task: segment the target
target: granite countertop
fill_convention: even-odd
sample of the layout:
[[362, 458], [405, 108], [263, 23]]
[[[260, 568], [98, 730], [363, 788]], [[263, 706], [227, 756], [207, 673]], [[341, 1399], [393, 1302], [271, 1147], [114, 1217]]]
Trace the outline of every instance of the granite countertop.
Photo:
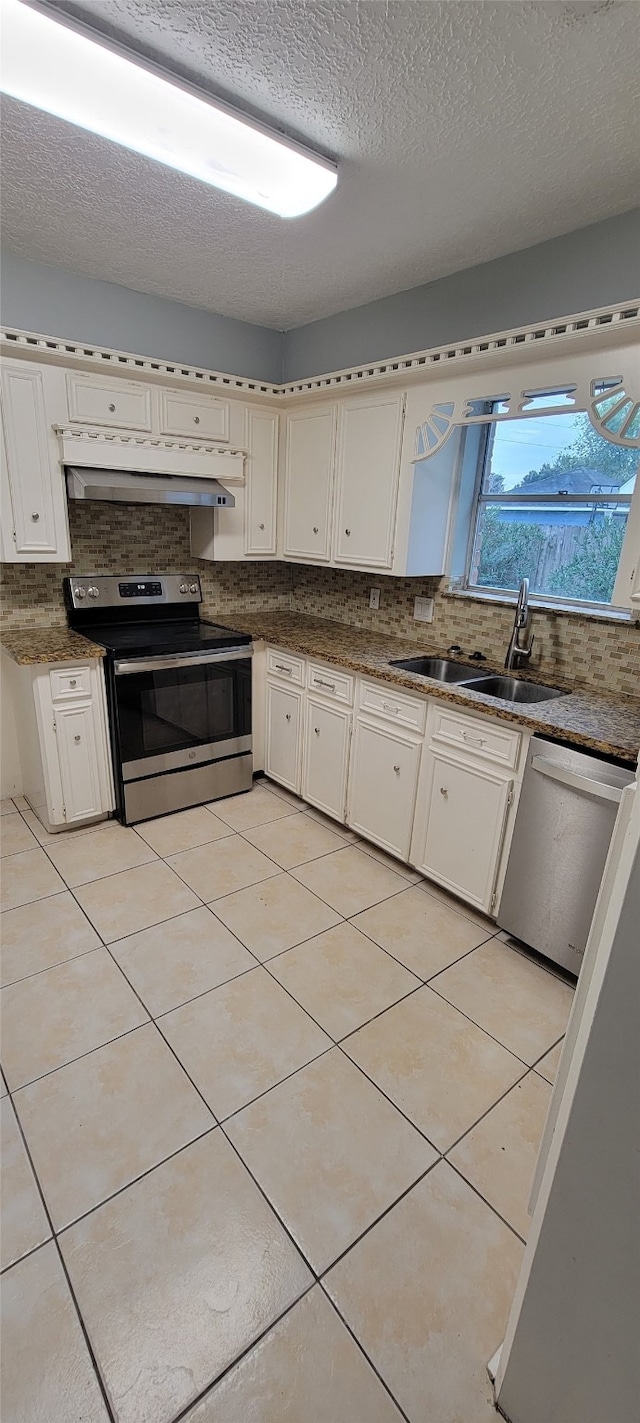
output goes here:
[[[585, 687], [572, 688], [550, 674], [540, 673], [539, 680], [557, 686], [566, 685], [567, 695], [547, 702], [517, 705], [449, 683], [445, 684], [390, 666], [389, 661], [423, 655], [443, 655], [442, 650], [426, 643], [420, 644], [326, 620], [284, 611], [238, 611], [223, 617], [211, 610], [204, 615], [234, 629], [304, 656], [311, 657], [464, 707], [469, 711], [481, 712], [543, 734], [548, 734], [636, 764], [640, 744], [640, 699], [598, 692]], [[488, 664], [469, 664], [471, 674], [478, 675], [493, 670]]]
[[25, 628], [20, 630], [1, 632], [0, 644], [12, 659], [19, 665], [30, 665], [71, 662], [105, 657], [105, 649], [63, 626], [57, 626], [48, 628]]

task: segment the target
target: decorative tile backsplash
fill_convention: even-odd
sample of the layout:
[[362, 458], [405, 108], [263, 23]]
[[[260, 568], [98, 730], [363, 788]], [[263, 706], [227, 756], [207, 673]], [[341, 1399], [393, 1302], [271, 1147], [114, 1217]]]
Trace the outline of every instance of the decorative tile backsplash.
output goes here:
[[[83, 573], [199, 572], [208, 617], [223, 616], [237, 609], [287, 609], [393, 635], [444, 650], [456, 642], [468, 653], [478, 648], [495, 666], [503, 662], [513, 618], [513, 608], [457, 597], [441, 591], [438, 579], [403, 579], [279, 562], [213, 563], [195, 559], [190, 551], [188, 510], [183, 508], [71, 503], [69, 509], [73, 557], [72, 565], [4, 564], [1, 609], [5, 627], [15, 629], [66, 624], [61, 580], [71, 569]], [[550, 611], [534, 610], [535, 644], [531, 666], [545, 677], [640, 696], [640, 624], [611, 623]], [[413, 620], [415, 596], [434, 597], [434, 622], [427, 624]], [[381, 588], [380, 610], [368, 609], [370, 587]]]

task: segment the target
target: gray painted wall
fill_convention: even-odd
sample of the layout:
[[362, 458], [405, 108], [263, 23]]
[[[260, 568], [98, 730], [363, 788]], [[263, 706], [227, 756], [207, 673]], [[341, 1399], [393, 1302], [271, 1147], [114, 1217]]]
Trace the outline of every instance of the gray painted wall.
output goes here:
[[289, 381], [514, 327], [638, 297], [640, 293], [640, 208], [481, 265], [287, 332], [284, 339], [284, 380]]
[[129, 289], [114, 283], [97, 280], [66, 269], [28, 260], [3, 248], [1, 269], [2, 287], [2, 319], [5, 325], [108, 347], [278, 383], [281, 378], [283, 333]]

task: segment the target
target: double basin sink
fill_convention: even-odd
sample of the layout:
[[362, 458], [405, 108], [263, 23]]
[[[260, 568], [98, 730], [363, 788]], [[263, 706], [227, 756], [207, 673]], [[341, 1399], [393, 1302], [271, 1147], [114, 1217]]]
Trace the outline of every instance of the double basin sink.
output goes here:
[[565, 691], [532, 681], [490, 672], [479, 674], [468, 665], [450, 659], [435, 657], [417, 657], [411, 659], [392, 661], [389, 665], [445, 683], [453, 683], [473, 691], [514, 703], [532, 703], [545, 701], [568, 695]]

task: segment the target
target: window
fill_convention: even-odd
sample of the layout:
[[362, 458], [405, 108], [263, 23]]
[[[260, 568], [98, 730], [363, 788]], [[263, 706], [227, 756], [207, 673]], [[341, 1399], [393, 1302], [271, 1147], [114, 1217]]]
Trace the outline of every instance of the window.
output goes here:
[[[574, 411], [567, 392], [538, 393], [527, 402], [527, 409], [558, 407], [558, 413], [532, 414], [524, 418], [488, 421], [482, 428], [475, 505], [467, 560], [466, 587], [497, 591], [516, 590], [522, 578], [529, 577], [531, 593], [551, 601], [607, 605], [611, 600], [638, 467], [638, 450], [620, 447], [603, 438], [593, 426], [587, 414]], [[495, 401], [485, 413], [500, 415], [500, 405]]]

